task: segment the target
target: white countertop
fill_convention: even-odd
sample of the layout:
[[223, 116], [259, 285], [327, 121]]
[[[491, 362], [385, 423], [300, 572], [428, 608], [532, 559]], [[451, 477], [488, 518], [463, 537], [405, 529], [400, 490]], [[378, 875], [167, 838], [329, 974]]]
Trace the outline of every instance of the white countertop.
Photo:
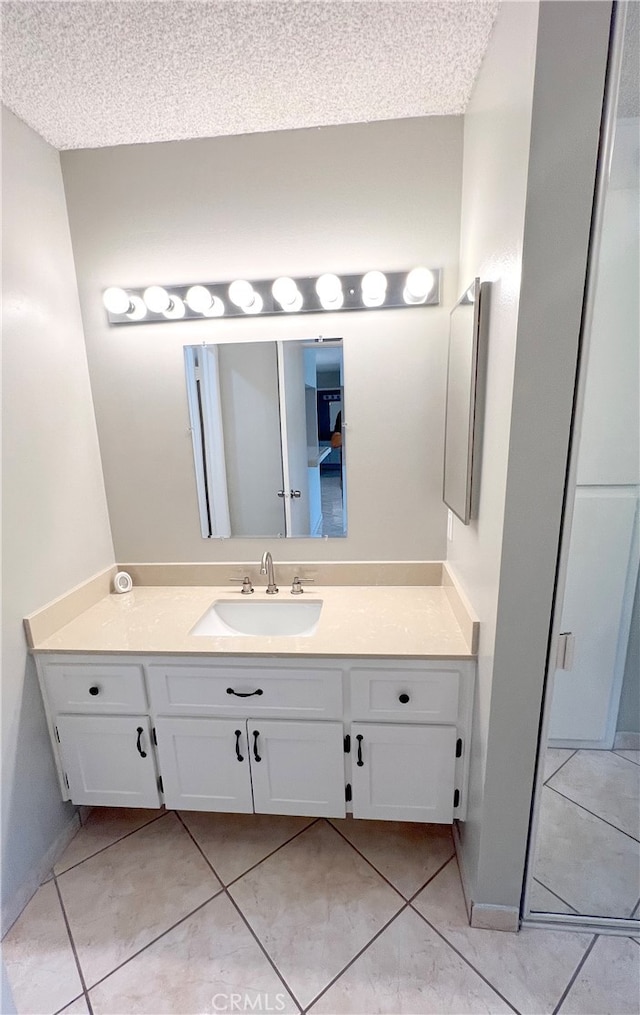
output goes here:
[[[316, 632], [306, 637], [220, 636], [194, 636], [189, 633], [198, 620], [217, 599], [244, 599], [236, 586], [137, 586], [129, 593], [107, 595], [50, 636], [34, 643], [32, 649], [38, 652], [79, 652], [163, 654], [343, 656], [372, 656], [471, 659], [473, 654], [453, 611], [444, 586], [320, 586], [305, 594], [311, 599], [324, 601]], [[248, 601], [275, 601], [262, 590], [257, 590]], [[277, 600], [291, 600], [289, 589], [282, 586]]]

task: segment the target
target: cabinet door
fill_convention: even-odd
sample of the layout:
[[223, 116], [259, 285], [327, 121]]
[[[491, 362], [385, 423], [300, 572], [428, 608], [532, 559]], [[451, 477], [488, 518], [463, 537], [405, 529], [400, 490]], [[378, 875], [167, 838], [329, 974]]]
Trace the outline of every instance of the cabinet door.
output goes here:
[[246, 724], [242, 720], [191, 718], [158, 718], [155, 726], [160, 769], [166, 807], [196, 810], [251, 813], [253, 809], [249, 760], [247, 746]]
[[301, 722], [266, 720], [258, 719], [247, 722], [251, 755], [251, 765], [255, 812], [261, 813], [345, 817], [344, 747], [342, 722]]
[[412, 726], [353, 723], [351, 736], [353, 799], [353, 817], [435, 823], [451, 823], [453, 819], [456, 730], [455, 726]]
[[59, 715], [54, 722], [59, 738], [62, 763], [67, 778], [71, 800], [77, 804], [148, 808], [160, 807], [160, 801], [149, 726], [148, 716], [99, 716]]

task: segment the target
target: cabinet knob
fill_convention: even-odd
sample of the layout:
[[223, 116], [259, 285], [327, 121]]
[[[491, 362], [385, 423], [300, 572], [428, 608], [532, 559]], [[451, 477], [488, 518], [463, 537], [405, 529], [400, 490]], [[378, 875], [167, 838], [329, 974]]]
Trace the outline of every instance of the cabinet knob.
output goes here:
[[100, 689], [98, 686], [94, 685], [89, 688], [89, 693], [93, 696], [99, 695]]
[[405, 704], [409, 702], [410, 698], [409, 694], [405, 693], [400, 693], [398, 701], [399, 699], [400, 703]]

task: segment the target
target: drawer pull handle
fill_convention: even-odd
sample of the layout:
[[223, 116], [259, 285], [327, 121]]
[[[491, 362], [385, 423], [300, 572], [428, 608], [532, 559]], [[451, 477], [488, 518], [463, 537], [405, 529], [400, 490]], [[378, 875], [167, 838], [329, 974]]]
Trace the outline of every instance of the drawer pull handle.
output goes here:
[[227, 694], [234, 695], [239, 697], [244, 698], [252, 696], [260, 696], [264, 693], [262, 689], [258, 689], [252, 692], [238, 692], [233, 689], [229, 687], [226, 691]]
[[143, 732], [143, 727], [137, 727], [137, 743], [136, 745], [138, 752], [142, 758], [146, 758], [147, 755], [145, 751], [142, 750], [141, 744], [141, 740]]
[[362, 747], [363, 735], [357, 735], [356, 738], [358, 742], [357, 757], [357, 766], [362, 767], [364, 763], [362, 756]]
[[258, 753], [258, 743], [259, 731], [254, 731], [253, 734], [254, 739], [254, 743], [253, 748], [254, 758], [256, 762], [261, 762], [261, 757]]
[[239, 744], [240, 742], [241, 730], [236, 730], [235, 732], [236, 740], [235, 749], [237, 760], [241, 763], [243, 760], [243, 756], [240, 752]]
[[99, 686], [95, 685], [89, 688], [89, 691], [90, 695], [95, 696], [99, 694], [100, 690]]
[[401, 693], [398, 699], [400, 703], [405, 704], [409, 702], [410, 698], [409, 694], [405, 693]]

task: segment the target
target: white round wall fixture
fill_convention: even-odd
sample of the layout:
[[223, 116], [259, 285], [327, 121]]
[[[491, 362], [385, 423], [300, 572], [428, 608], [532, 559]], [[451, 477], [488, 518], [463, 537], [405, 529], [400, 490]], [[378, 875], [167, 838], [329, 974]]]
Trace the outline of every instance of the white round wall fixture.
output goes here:
[[114, 591], [119, 594], [126, 593], [132, 590], [133, 584], [131, 576], [126, 571], [120, 571], [115, 574], [113, 582]]

